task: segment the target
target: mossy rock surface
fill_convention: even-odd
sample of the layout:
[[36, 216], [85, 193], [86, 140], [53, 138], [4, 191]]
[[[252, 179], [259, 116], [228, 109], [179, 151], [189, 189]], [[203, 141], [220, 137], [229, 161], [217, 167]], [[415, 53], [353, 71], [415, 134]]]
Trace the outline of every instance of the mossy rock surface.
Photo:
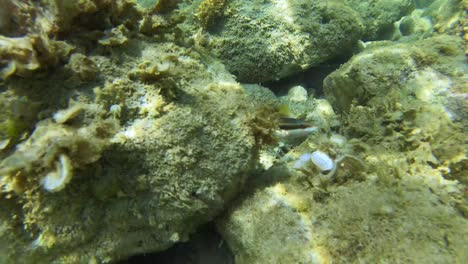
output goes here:
[[[48, 70], [23, 78], [13, 76], [5, 82], [8, 88], [2, 86], [0, 126], [9, 129], [0, 133], [1, 142], [8, 141], [1, 153], [0, 172], [0, 263], [112, 263], [135, 254], [162, 251], [180, 241], [185, 241], [197, 227], [217, 216], [241, 189], [246, 177], [253, 168], [259, 145], [259, 139], [255, 137], [255, 108], [243, 89], [217, 60], [204, 57], [192, 49], [175, 45], [172, 36], [142, 36], [138, 30], [142, 17], [170, 23], [158, 15], [141, 12], [129, 1], [79, 1], [89, 9], [80, 9], [78, 3], [61, 6], [61, 1], [55, 1], [60, 6], [50, 11], [67, 23], [58, 29], [64, 34], [62, 42], [75, 46], [71, 58], [57, 64], [43, 64]], [[84, 17], [91, 17], [96, 21], [107, 20], [104, 24], [88, 26], [77, 22]], [[122, 16], [112, 17], [123, 10], [135, 16], [128, 20]], [[74, 9], [68, 20], [60, 7]], [[59, 185], [49, 184], [50, 180], [58, 180]], [[34, 27], [29, 23], [28, 30], [34, 31]], [[81, 28], [69, 33], [70, 28]]]
[[[282, 78], [301, 71], [340, 55], [347, 55], [351, 53], [355, 44], [361, 36], [363, 25], [359, 14], [347, 6], [335, 1], [318, 1], [292, 0], [290, 1], [228, 1], [221, 10], [215, 7], [210, 9], [217, 14], [209, 25], [196, 19], [187, 28], [188, 34], [195, 34], [195, 41], [207, 51], [222, 60], [228, 70], [234, 74], [240, 82], [251, 83], [265, 82]], [[209, 10], [199, 10], [199, 8], [211, 8], [204, 2], [224, 2], [222, 1], [198, 1], [182, 10], [188, 14], [197, 11], [209, 14]], [[201, 27], [203, 32], [198, 32]]]

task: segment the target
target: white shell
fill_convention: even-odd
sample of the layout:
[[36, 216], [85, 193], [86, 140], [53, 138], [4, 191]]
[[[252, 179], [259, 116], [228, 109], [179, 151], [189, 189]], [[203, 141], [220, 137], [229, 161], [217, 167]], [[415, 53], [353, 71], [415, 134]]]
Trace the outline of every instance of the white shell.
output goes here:
[[321, 151], [315, 151], [311, 154], [310, 158], [313, 163], [322, 171], [329, 171], [334, 169], [335, 165], [334, 161], [325, 153]]
[[321, 151], [315, 151], [312, 153], [308, 153], [302, 154], [292, 167], [296, 169], [300, 169], [303, 168], [310, 160], [316, 166], [323, 172], [326, 171], [330, 171], [334, 169], [335, 167], [335, 162], [325, 153]]
[[71, 181], [72, 175], [72, 168], [71, 161], [66, 155], [62, 154], [59, 158], [59, 160], [56, 164], [56, 170], [49, 173], [45, 176], [42, 182], [43, 186], [47, 191], [52, 192], [57, 192], [63, 189], [67, 183]]

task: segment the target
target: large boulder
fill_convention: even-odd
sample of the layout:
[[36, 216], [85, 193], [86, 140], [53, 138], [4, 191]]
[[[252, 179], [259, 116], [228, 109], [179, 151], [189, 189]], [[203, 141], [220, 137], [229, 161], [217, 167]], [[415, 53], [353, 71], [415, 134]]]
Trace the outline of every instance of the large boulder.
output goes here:
[[[468, 214], [466, 195], [466, 148], [466, 86], [464, 78], [467, 69], [464, 60], [462, 42], [455, 37], [441, 36], [413, 43], [385, 43], [370, 47], [327, 77], [324, 87], [326, 96], [341, 114], [339, 133], [313, 133], [300, 145], [289, 152], [266, 171], [253, 178], [250, 188], [218, 222], [219, 229], [232, 249], [238, 263], [322, 263], [397, 262], [403, 259], [409, 262], [446, 263], [462, 262], [467, 258]], [[322, 164], [335, 164], [324, 172]], [[328, 131], [321, 124], [318, 131]]]
[[188, 13], [197, 13], [198, 20], [194, 21], [198, 26], [189, 29], [197, 44], [221, 59], [229, 71], [233, 73], [241, 82], [252, 83], [275, 80], [285, 77], [326, 61], [337, 56], [351, 53], [355, 44], [362, 35], [363, 23], [358, 13], [342, 3], [334, 1], [300, 0], [276, 1], [237, 1], [197, 1], [183, 10]]
[[[184, 241], [199, 225], [212, 220], [241, 189], [246, 177], [253, 168], [262, 139], [268, 137], [270, 130], [264, 125], [274, 127], [274, 122], [256, 122], [261, 119], [242, 88], [217, 60], [211, 60], [208, 67], [199, 53], [162, 40], [161, 36], [151, 38], [139, 35], [136, 24], [119, 24], [118, 20], [113, 20], [116, 27], [111, 29], [91, 27], [92, 34], [82, 27], [80, 33], [91, 38], [72, 39], [79, 33], [63, 28], [64, 42], [73, 42], [76, 48], [64, 67], [48, 68], [47, 79], [40, 75], [32, 75], [27, 78], [12, 77], [7, 80], [8, 89], [2, 87], [0, 99], [1, 110], [0, 124], [5, 130], [0, 133], [0, 206], [0, 263], [105, 263], [114, 262], [134, 254], [161, 251], [180, 241]], [[92, 14], [101, 17], [109, 17], [113, 9], [99, 6]], [[67, 19], [61, 8], [55, 9], [67, 23], [76, 23], [76, 19]], [[164, 19], [153, 13], [149, 19]], [[82, 14], [72, 13], [77, 19]], [[35, 29], [29, 28], [31, 35]]]
[[[464, 67], [462, 42], [458, 37], [440, 36], [424, 40], [407, 43], [378, 42], [371, 45], [363, 52], [353, 57], [338, 70], [327, 76], [324, 82], [324, 92], [330, 102], [340, 111], [348, 111], [354, 102], [359, 105], [367, 105], [374, 98], [378, 99], [398, 89], [403, 89], [416, 80], [421, 75], [431, 71], [442, 79], [447, 79], [450, 84], [450, 77], [460, 77], [466, 69]], [[452, 86], [442, 84], [446, 81], [441, 81], [430, 84], [431, 87], [422, 85], [421, 89], [434, 90], [433, 96], [439, 95]]]

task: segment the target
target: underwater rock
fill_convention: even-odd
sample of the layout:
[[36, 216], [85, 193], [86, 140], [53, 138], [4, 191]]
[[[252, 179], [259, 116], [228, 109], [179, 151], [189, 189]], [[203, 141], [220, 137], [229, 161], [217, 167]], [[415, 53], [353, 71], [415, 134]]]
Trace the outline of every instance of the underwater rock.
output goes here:
[[[21, 212], [23, 216], [12, 222], [6, 209], [0, 217], [1, 224], [18, 231], [10, 237], [0, 232], [0, 244], [7, 243], [8, 252], [1, 252], [4, 259], [32, 263], [90, 262], [107, 263], [136, 254], [163, 250], [180, 241], [185, 241], [197, 226], [213, 219], [240, 190], [246, 177], [253, 166], [259, 144], [255, 129], [264, 131], [253, 106], [243, 90], [222, 67], [206, 70], [195, 53], [168, 43], [156, 45], [142, 41], [138, 44], [141, 51], [138, 56], [127, 58], [123, 67], [116, 67], [111, 59], [100, 58], [101, 77], [108, 79], [101, 87], [85, 86], [75, 93], [83, 92], [79, 98], [85, 98], [87, 94], [94, 94], [96, 106], [90, 107], [73, 106], [52, 115], [58, 124], [48, 119], [37, 125], [33, 134], [23, 143], [17, 145], [17, 150], [1, 163], [2, 207]], [[162, 76], [154, 80], [136, 77], [132, 81], [129, 73], [147, 60], [159, 65], [170, 64]], [[124, 120], [118, 132], [105, 124], [117, 124]], [[28, 235], [22, 242], [12, 243], [23, 232]], [[93, 109], [99, 113], [94, 120], [89, 113]]]
[[0, 36], [0, 60], [1, 64], [0, 73], [0, 79], [6, 79], [9, 77], [14, 75], [24, 77], [29, 77], [36, 71], [55, 65], [69, 54], [71, 50], [71, 47], [65, 43], [60, 41], [52, 41], [45, 35], [31, 35], [26, 37], [10, 38]]
[[393, 23], [397, 21], [402, 17], [409, 14], [414, 10], [415, 6], [412, 0], [370, 0], [366, 1], [358, 0], [345, 0], [344, 2], [354, 10], [359, 13], [364, 24], [364, 32], [362, 38], [367, 41], [370, 40], [375, 40], [390, 39], [393, 27]]
[[[324, 80], [324, 90], [327, 97], [337, 109], [347, 114], [343, 121], [348, 136], [360, 138], [372, 144], [395, 144], [400, 141], [400, 145], [393, 146], [395, 149], [413, 156], [422, 156], [421, 160], [409, 166], [423, 166], [419, 170], [428, 170], [427, 174], [434, 174], [451, 180], [455, 179], [461, 182], [467, 182], [467, 177], [460, 173], [458, 168], [467, 160], [463, 149], [465, 145], [462, 139], [464, 137], [463, 128], [466, 124], [466, 81], [463, 76], [467, 70], [464, 58], [462, 42], [457, 37], [439, 36], [408, 44], [394, 44], [371, 47], [362, 53], [355, 56], [347, 63]], [[404, 173], [399, 168], [397, 174]], [[394, 143], [387, 143], [394, 139]]]
[[[238, 263], [295, 263], [335, 263], [371, 262], [377, 259], [383, 262], [396, 262], [403, 259], [413, 262], [449, 263], [462, 262], [467, 257], [466, 250], [468, 223], [466, 219], [466, 169], [467, 159], [466, 126], [466, 67], [462, 42], [458, 37], [442, 35], [423, 40], [404, 43], [380, 42], [372, 43], [361, 53], [356, 55], [324, 80], [325, 106], [332, 110], [329, 101], [338, 114], [340, 135], [320, 133], [311, 134], [302, 144], [293, 149], [266, 171], [258, 174], [248, 190], [218, 222], [220, 231], [232, 249]], [[335, 162], [336, 171], [324, 175], [319, 168], [305, 162], [315, 150], [325, 153]], [[301, 102], [291, 102], [293, 109], [301, 106]], [[310, 105], [309, 112], [315, 111]], [[298, 170], [293, 165], [301, 165]]]
[[[0, 141], [2, 142], [2, 146], [1, 150], [7, 150], [14, 146], [18, 141], [25, 137], [34, 126], [37, 119], [36, 113], [40, 108], [40, 103], [30, 99], [26, 96], [22, 96], [12, 90], [7, 90], [7, 91], [0, 93]], [[3, 152], [1, 157], [4, 157]]]
[[[5, 7], [5, 11], [1, 11], [0, 32], [6, 36], [0, 36], [0, 79], [6, 79], [11, 76], [30, 77], [37, 72], [52, 69], [60, 63], [65, 62], [72, 50], [76, 49], [77, 39], [81, 38], [73, 35], [84, 34], [80, 41], [85, 41], [96, 36], [95, 34], [85, 34], [95, 30], [109, 29], [108, 32], [117, 34], [124, 30], [124, 24], [129, 27], [139, 21], [142, 15], [137, 11], [133, 2], [128, 0], [111, 1], [107, 0], [100, 1], [96, 0], [71, 1], [65, 0], [51, 0], [38, 2], [30, 1], [2, 0], [0, 4]], [[108, 36], [102, 40], [105, 44], [117, 42], [121, 44], [123, 36]], [[66, 35], [66, 40], [62, 41]]]
[[147, 9], [153, 10], [160, 13], [166, 13], [174, 9], [180, 1], [181, 0], [137, 0], [138, 5], [139, 5]]
[[455, 35], [460, 34], [463, 30], [466, 18], [462, 18], [466, 15], [466, 10], [468, 9], [468, 5], [466, 1], [450, 0], [435, 0], [428, 6], [424, 10], [423, 16], [431, 18], [432, 24], [433, 22], [435, 32], [442, 34], [446, 34]]
[[405, 87], [419, 72], [428, 70], [431, 68], [443, 75], [461, 82], [460, 75], [465, 71], [463, 49], [459, 37], [440, 36], [405, 44], [376, 43], [361, 53], [356, 55], [329, 76], [324, 81], [324, 92], [328, 99], [338, 110], [346, 112], [350, 109], [352, 102], [356, 101], [357, 105], [366, 105], [374, 98], [379, 98], [394, 91]]
[[430, 17], [424, 16], [424, 10], [416, 9], [409, 15], [403, 17], [398, 21], [394, 23], [394, 31], [392, 39], [395, 40], [401, 40], [405, 39], [414, 40], [422, 39], [430, 37], [433, 33], [434, 29]]
[[219, 19], [223, 17], [224, 13], [225, 5], [226, 7], [227, 1], [225, 0], [202, 0], [198, 7], [195, 15], [197, 19], [201, 24], [203, 28], [207, 29], [211, 27], [215, 26], [215, 24]]
[[288, 90], [288, 100], [293, 101], [299, 102], [303, 102], [307, 100], [308, 96], [308, 92], [307, 91], [304, 87], [300, 86], [295, 86]]
[[394, 24], [395, 28], [392, 39], [395, 40], [402, 40], [406, 41], [427, 38], [433, 35], [438, 34], [460, 35], [464, 38], [466, 43], [465, 33], [466, 29], [466, 11], [468, 4], [464, 4], [457, 0], [434, 0], [432, 1], [415, 1], [417, 9], [416, 9], [410, 14], [403, 17]]
[[[322, 134], [311, 135], [306, 141], [285, 155], [283, 159], [250, 181], [248, 191], [234, 203], [233, 207], [218, 220], [219, 230], [235, 255], [236, 263], [350, 263], [364, 260], [369, 263], [377, 259], [394, 262], [404, 258], [412, 262], [437, 260], [436, 262], [462, 262], [466, 257], [466, 248], [468, 224], [464, 215], [466, 202], [464, 194], [466, 178], [460, 177], [460, 172], [447, 173], [450, 169], [460, 167], [466, 159], [463, 146], [457, 147], [452, 144], [463, 144], [463, 132], [436, 108], [427, 107], [409, 115], [416, 115], [404, 122], [402, 133], [413, 133], [413, 137], [395, 135], [386, 130], [377, 130], [370, 134], [357, 134], [350, 128], [361, 124], [354, 124], [345, 117], [343, 131], [347, 137], [332, 135], [328, 137]], [[306, 166], [296, 169], [297, 159], [317, 149], [326, 153], [336, 160], [336, 171], [325, 175], [315, 166]], [[359, 117], [378, 123], [380, 115], [396, 118], [397, 111], [370, 108], [369, 112], [378, 113], [371, 117], [363, 115]], [[420, 107], [415, 102], [401, 100], [402, 108]], [[447, 244], [443, 233], [452, 241]], [[388, 120], [388, 129], [394, 125]], [[354, 118], [359, 114], [350, 111]]]
[[[207, 64], [204, 57], [192, 49], [179, 46], [161, 36], [150, 37], [140, 34], [138, 23], [143, 15], [128, 1], [56, 1], [24, 2], [41, 14], [50, 14], [48, 18], [38, 16], [37, 22], [46, 19], [42, 28], [33, 23], [26, 25], [28, 38], [36, 33], [45, 31], [53, 38], [60, 36], [61, 42], [74, 48], [66, 66], [40, 61], [41, 56], [48, 56], [47, 49], [40, 53], [35, 46], [20, 55], [37, 55], [39, 67], [24, 72], [16, 71], [1, 85], [0, 108], [5, 111], [0, 117], [1, 132], [0, 193], [0, 263], [110, 263], [137, 254], [164, 250], [180, 241], [185, 241], [197, 227], [217, 216], [241, 189], [247, 176], [254, 167], [259, 148], [272, 137], [271, 132], [276, 126], [274, 112], [268, 109], [257, 110], [255, 104], [219, 61], [211, 58]], [[1, 58], [3, 67], [14, 61], [10, 44]], [[173, 40], [174, 31], [164, 31], [165, 38]], [[47, 28], [58, 21], [63, 24]], [[44, 75], [33, 74], [44, 69]]]
[[307, 263], [330, 263], [329, 253], [317, 243], [312, 221], [309, 216], [312, 209], [308, 207], [308, 200], [303, 198], [308, 194], [303, 192], [299, 193], [297, 188], [289, 184], [277, 183], [277, 184], [264, 188], [235, 206], [226, 218], [221, 219], [218, 226], [223, 237], [228, 243], [235, 256], [235, 263], [240, 264]]
[[19, 37], [23, 35], [27, 32], [27, 24], [32, 22], [33, 18], [30, 13], [34, 12], [24, 1], [12, 0], [0, 0], [0, 4], [2, 7], [0, 10], [0, 34], [9, 37]]
[[181, 10], [189, 14], [197, 11], [205, 18], [200, 21], [192, 21], [192, 25], [186, 25], [186, 29], [199, 47], [221, 59], [229, 71], [235, 75], [240, 82], [255, 83], [276, 80], [306, 69], [342, 54], [350, 54], [361, 35], [362, 29], [362, 22], [360, 16], [349, 7], [338, 2], [328, 1], [291, 0], [287, 1], [235, 1], [221, 1], [196, 1], [191, 5], [186, 7]]
[[96, 79], [99, 71], [95, 63], [83, 54], [79, 53], [75, 53], [70, 56], [69, 63], [65, 66], [70, 70], [73, 78], [77, 81], [81, 80], [82, 81], [92, 81]]
[[271, 90], [267, 88], [257, 84], [242, 84], [242, 86], [245, 90], [246, 94], [252, 99], [252, 101], [259, 105], [269, 105], [273, 107], [277, 108], [279, 104], [279, 100]]
[[[307, 187], [290, 178], [258, 189], [252, 194], [239, 201], [226, 216], [217, 221], [219, 229], [235, 255], [236, 263], [256, 263], [260, 264], [277, 263], [348, 263], [358, 261], [372, 262], [376, 259], [391, 261], [397, 261], [403, 258], [413, 262], [439, 260], [436, 262], [461, 262], [466, 256], [466, 240], [468, 223], [449, 205], [442, 203], [432, 203], [439, 198], [419, 181], [409, 180], [399, 184], [368, 181], [349, 183], [345, 186], [329, 186], [327, 191]], [[444, 243], [444, 234], [450, 238], [451, 244], [441, 247], [439, 243]], [[269, 170], [272, 175], [281, 173], [281, 169], [277, 167]], [[437, 252], [432, 251], [434, 247], [440, 248]]]
[[387, 1], [318, 1], [288, 0], [286, 1], [215, 1], [196, 1], [192, 4], [181, 9], [184, 13], [194, 12], [199, 14], [199, 20], [195, 19], [191, 25], [186, 25], [185, 29], [193, 38], [195, 43], [199, 48], [220, 58], [224, 63], [229, 71], [236, 75], [239, 81], [251, 83], [272, 81], [289, 76], [338, 57], [346, 57], [351, 55], [359, 39], [373, 40], [392, 37], [393, 23], [411, 12], [414, 8], [413, 2], [409, 0]]
[[[98, 113], [93, 113], [92, 106], [80, 105], [82, 106], [72, 106], [68, 111], [64, 109], [63, 113], [57, 113], [54, 117], [56, 123], [49, 120], [45, 120], [37, 123], [33, 134], [23, 143], [16, 145], [15, 152], [3, 159], [0, 165], [0, 176], [2, 180], [2, 188], [4, 193], [12, 192], [17, 195], [21, 195], [25, 190], [39, 183], [42, 184], [47, 191], [55, 192], [63, 189], [72, 177], [72, 170], [81, 168], [96, 161], [101, 157], [102, 153], [110, 144], [110, 138], [117, 130], [118, 125], [115, 120], [101, 120]], [[96, 115], [94, 122], [89, 124], [84, 124], [79, 128], [74, 127], [69, 124], [64, 124], [67, 120], [73, 118], [73, 113], [77, 112], [76, 108], [83, 112], [86, 108], [89, 115]], [[30, 182], [22, 184], [25, 186], [18, 186], [16, 177], [26, 177]]]
[[51, 27], [46, 31], [56, 34], [60, 34], [67, 33], [73, 30], [73, 27], [80, 26], [78, 27], [86, 26], [90, 28], [97, 28], [102, 29], [106, 27], [112, 27], [112, 23], [121, 24], [125, 24], [126, 20], [133, 19], [139, 20], [140, 16], [135, 8], [134, 1], [126, 0], [85, 0], [79, 1], [57, 0], [47, 0], [35, 7], [38, 11], [46, 10], [47, 12], [42, 13], [40, 22]]

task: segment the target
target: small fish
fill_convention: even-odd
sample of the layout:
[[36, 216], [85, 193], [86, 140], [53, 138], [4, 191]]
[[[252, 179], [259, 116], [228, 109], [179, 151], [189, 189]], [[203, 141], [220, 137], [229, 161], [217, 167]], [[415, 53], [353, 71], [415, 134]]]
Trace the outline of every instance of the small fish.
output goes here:
[[279, 120], [279, 125], [280, 129], [288, 130], [305, 128], [310, 127], [313, 125], [305, 121], [299, 119], [288, 117], [280, 117]]

